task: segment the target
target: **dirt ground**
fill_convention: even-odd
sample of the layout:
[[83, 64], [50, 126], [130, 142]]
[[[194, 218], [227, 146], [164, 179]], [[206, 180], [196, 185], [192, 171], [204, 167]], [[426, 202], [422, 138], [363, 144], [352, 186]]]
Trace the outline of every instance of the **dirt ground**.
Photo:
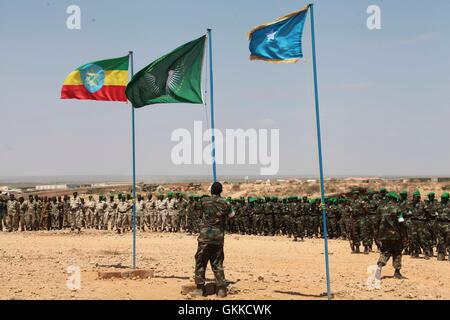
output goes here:
[[[97, 280], [97, 270], [118, 270], [131, 266], [132, 234], [119, 235], [109, 232], [92, 230], [83, 232], [79, 235], [64, 231], [43, 231], [35, 233], [12, 233], [0, 232], [0, 299], [188, 299], [180, 293], [181, 286], [192, 283], [193, 266], [196, 247], [196, 237], [183, 234], [151, 233], [139, 233], [137, 237], [137, 268], [155, 268], [155, 277], [147, 279], [115, 279]], [[228, 299], [325, 299], [323, 294], [326, 290], [323, 244], [322, 239], [307, 239], [303, 242], [294, 242], [282, 236], [270, 237], [227, 235], [225, 245], [225, 274], [230, 283]], [[399, 280], [392, 278], [393, 270], [391, 264], [384, 268], [381, 289], [368, 289], [366, 282], [369, 275], [367, 271], [368, 266], [375, 265], [378, 257], [378, 253], [351, 255], [347, 241], [329, 240], [330, 258], [331, 286], [335, 299], [450, 299], [450, 263], [431, 260], [404, 258], [403, 274], [407, 279]], [[75, 292], [66, 287], [68, 266], [80, 266], [81, 274], [81, 288]], [[208, 270], [207, 277], [212, 280], [212, 273]], [[215, 299], [214, 295], [204, 299]]]

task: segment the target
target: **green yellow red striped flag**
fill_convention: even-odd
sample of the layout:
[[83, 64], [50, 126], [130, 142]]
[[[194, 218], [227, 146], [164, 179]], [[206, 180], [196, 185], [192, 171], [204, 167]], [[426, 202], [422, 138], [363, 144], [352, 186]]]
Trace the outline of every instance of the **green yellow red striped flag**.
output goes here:
[[70, 73], [65, 80], [61, 92], [61, 99], [99, 100], [114, 101], [128, 101], [125, 93], [125, 89], [128, 82], [128, 76], [129, 56], [127, 56], [111, 59], [97, 61], [85, 64]]

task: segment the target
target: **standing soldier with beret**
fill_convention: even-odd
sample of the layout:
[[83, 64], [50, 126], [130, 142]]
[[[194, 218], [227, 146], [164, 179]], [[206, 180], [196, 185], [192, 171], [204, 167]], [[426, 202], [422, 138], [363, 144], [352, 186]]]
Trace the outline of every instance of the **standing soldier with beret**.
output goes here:
[[381, 272], [381, 268], [385, 266], [391, 256], [393, 260], [393, 266], [395, 270], [394, 277], [401, 280], [403, 278], [400, 272], [403, 247], [407, 240], [407, 233], [402, 213], [398, 205], [399, 198], [397, 194], [391, 191], [387, 196], [390, 201], [377, 209], [377, 222], [378, 238], [381, 243], [381, 253], [377, 264], [378, 266], [377, 277], [380, 277]]
[[201, 205], [202, 213], [200, 227], [200, 233], [198, 237], [198, 248], [195, 257], [195, 282], [198, 288], [191, 293], [194, 296], [205, 296], [205, 273], [208, 262], [210, 263], [214, 274], [217, 288], [217, 295], [220, 297], [226, 297], [227, 293], [226, 288], [226, 283], [223, 266], [224, 256], [224, 250], [223, 252], [225, 231], [226, 219], [234, 217], [234, 213], [231, 209], [230, 205], [221, 197], [222, 189], [222, 184], [218, 182], [214, 182], [211, 187], [211, 197], [206, 197], [201, 200]]

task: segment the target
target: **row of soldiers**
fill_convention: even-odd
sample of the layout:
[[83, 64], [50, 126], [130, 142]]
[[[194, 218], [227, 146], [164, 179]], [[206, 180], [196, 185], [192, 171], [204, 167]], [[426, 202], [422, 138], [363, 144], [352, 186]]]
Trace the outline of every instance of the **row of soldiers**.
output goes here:
[[[292, 237], [294, 241], [302, 240], [306, 237], [324, 237], [323, 209], [326, 209], [327, 236], [332, 239], [349, 239], [352, 253], [359, 253], [361, 245], [365, 254], [373, 250], [374, 245], [379, 246], [377, 224], [377, 211], [388, 203], [387, 190], [383, 188], [378, 192], [367, 190], [353, 190], [350, 194], [326, 198], [323, 206], [320, 198], [313, 198], [292, 196], [281, 198], [274, 196], [239, 198], [226, 198], [235, 213], [235, 218], [227, 221], [226, 229], [228, 233], [248, 234], [269, 236], [282, 235]], [[119, 233], [132, 230], [133, 220], [133, 200], [130, 194], [125, 195], [119, 194], [118, 198], [100, 195], [97, 202], [91, 195], [86, 202], [75, 193], [70, 199], [68, 196], [51, 198], [31, 196], [26, 201], [22, 197], [16, 200], [13, 194], [8, 201], [0, 200], [0, 227], [9, 231], [22, 230], [57, 229], [70, 228], [75, 231], [84, 228], [93, 228], [107, 230], [115, 230]], [[400, 194], [397, 204], [405, 222], [408, 239], [404, 252], [418, 258], [421, 253], [427, 259], [433, 256], [434, 248], [437, 248], [439, 260], [443, 260], [450, 249], [450, 211], [449, 194], [446, 192], [441, 195], [441, 202], [436, 201], [434, 193], [429, 193], [426, 201], [421, 201], [420, 193], [416, 191], [409, 200], [407, 192], [403, 190]], [[136, 201], [136, 227], [143, 231], [157, 231], [198, 233], [201, 214], [200, 199], [207, 195], [185, 195], [179, 192], [169, 192], [165, 195], [138, 195]]]

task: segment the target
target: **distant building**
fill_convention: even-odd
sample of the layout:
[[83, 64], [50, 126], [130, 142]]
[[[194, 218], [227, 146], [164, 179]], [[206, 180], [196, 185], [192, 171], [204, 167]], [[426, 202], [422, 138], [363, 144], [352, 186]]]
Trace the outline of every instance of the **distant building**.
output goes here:
[[67, 184], [61, 184], [59, 185], [37, 185], [35, 188], [35, 190], [41, 191], [52, 190], [66, 190], [69, 188]]

